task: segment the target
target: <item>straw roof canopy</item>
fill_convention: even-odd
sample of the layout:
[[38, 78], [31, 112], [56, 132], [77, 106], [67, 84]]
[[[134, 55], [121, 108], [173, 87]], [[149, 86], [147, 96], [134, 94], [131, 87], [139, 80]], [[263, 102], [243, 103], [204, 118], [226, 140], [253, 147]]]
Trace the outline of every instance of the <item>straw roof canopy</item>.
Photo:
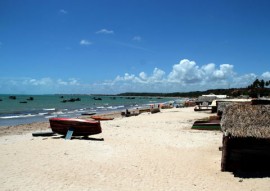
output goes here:
[[230, 100], [228, 98], [228, 102], [227, 100], [218, 100], [216, 101], [217, 109], [218, 111], [223, 112], [228, 105], [232, 105], [239, 104], [243, 105], [244, 104], [250, 104], [251, 102], [246, 100], [242, 101], [244, 100], [238, 100], [234, 99]]
[[223, 116], [221, 120], [221, 127], [222, 131], [230, 134], [231, 136], [236, 137], [245, 137], [266, 138], [270, 138], [270, 105], [249, 105], [236, 104], [232, 105], [228, 105], [225, 109], [223, 113]]
[[195, 101], [198, 102], [211, 102], [216, 99], [217, 99], [216, 96], [199, 96], [197, 100]]
[[217, 110], [221, 112], [223, 112], [228, 105], [231, 105], [235, 103], [229, 102], [218, 102], [217, 106]]

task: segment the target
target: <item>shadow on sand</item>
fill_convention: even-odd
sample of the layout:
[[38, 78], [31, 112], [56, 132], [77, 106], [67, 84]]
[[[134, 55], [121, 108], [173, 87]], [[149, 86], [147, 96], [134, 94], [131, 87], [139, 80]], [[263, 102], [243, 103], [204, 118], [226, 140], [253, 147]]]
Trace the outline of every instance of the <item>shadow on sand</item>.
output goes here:
[[235, 177], [244, 178], [270, 178], [270, 171], [248, 171], [240, 170], [238, 171], [232, 172]]

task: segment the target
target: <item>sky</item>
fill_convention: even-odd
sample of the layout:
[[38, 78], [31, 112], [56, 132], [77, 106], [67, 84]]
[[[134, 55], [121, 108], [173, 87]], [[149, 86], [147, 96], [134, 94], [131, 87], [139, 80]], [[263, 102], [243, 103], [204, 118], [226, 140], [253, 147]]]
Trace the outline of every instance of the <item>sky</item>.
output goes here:
[[126, 92], [176, 92], [199, 91], [218, 88], [232, 88], [245, 87], [253, 82], [256, 78], [270, 81], [270, 0], [75, 0], [0, 0], [0, 94], [52, 94], [56, 93], [101, 94], [114, 94]]

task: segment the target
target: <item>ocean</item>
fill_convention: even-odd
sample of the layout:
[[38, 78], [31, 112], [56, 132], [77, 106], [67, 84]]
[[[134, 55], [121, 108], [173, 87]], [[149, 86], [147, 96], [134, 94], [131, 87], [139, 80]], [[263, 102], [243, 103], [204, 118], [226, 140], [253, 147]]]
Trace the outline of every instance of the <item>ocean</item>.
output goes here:
[[36, 122], [48, 121], [49, 118], [54, 117], [78, 117], [85, 113], [106, 113], [131, 109], [145, 107], [149, 106], [149, 104], [155, 104], [173, 101], [173, 98], [145, 97], [132, 97], [110, 96], [79, 95], [0, 95], [0, 126], [10, 126], [22, 124], [26, 124]]

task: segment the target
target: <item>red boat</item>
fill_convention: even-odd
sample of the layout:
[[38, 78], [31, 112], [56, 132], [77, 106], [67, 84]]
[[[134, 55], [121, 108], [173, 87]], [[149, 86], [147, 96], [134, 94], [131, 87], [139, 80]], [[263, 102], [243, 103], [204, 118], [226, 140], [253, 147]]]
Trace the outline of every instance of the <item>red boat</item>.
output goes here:
[[53, 132], [63, 135], [67, 135], [68, 130], [69, 131], [72, 131], [72, 135], [75, 136], [86, 136], [91, 135], [98, 134], [102, 132], [101, 126], [99, 121], [97, 121], [73, 118], [49, 118], [50, 126]]
[[110, 117], [96, 116], [91, 116], [91, 118], [98, 121], [108, 120], [112, 120], [115, 119]]

